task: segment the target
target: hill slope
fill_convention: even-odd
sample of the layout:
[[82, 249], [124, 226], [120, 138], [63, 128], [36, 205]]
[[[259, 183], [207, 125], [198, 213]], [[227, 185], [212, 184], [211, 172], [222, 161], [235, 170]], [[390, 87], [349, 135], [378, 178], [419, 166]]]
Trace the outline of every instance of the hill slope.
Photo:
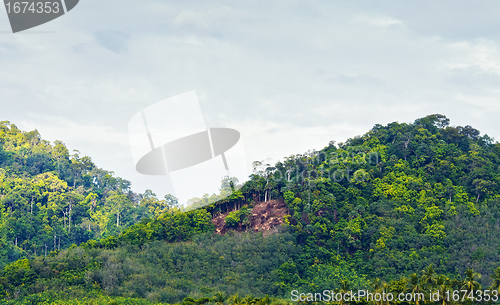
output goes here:
[[[405, 291], [419, 284], [420, 289], [438, 289], [438, 282], [450, 289], [461, 289], [463, 275], [467, 270], [470, 281], [478, 280], [484, 287], [500, 281], [500, 205], [500, 144], [471, 127], [449, 126], [449, 120], [441, 115], [431, 115], [411, 123], [392, 123], [385, 126], [377, 125], [365, 134], [338, 144], [331, 142], [322, 150], [289, 157], [273, 166], [257, 162], [251, 179], [230, 196], [213, 204], [188, 212], [172, 209], [154, 218], [146, 218], [124, 230], [117, 237], [111, 236], [99, 241], [91, 240], [71, 249], [54, 253], [51, 258], [40, 257], [31, 261], [19, 261], [4, 268], [2, 284], [6, 295], [33, 293], [43, 289], [95, 289], [108, 294], [170, 302], [179, 301], [185, 296], [213, 296], [218, 291], [289, 296], [292, 289], [309, 292], [320, 292], [324, 289], [366, 288]], [[273, 205], [278, 202], [286, 204], [271, 212], [284, 214], [279, 232], [262, 237], [256, 233], [231, 233], [237, 230], [251, 230], [256, 221], [251, 210]], [[265, 253], [279, 253], [276, 260], [267, 260]], [[203, 272], [198, 275], [192, 273], [194, 265], [201, 266]], [[24, 276], [32, 284], [20, 287], [20, 279]], [[80, 263], [71, 265], [66, 260], [72, 257]], [[480, 279], [469, 267], [484, 275]], [[217, 232], [226, 233], [222, 237], [213, 234]], [[160, 274], [176, 280], [168, 281]]]
[[22, 132], [14, 124], [4, 121], [0, 123], [0, 264], [2, 268], [8, 261], [44, 254], [89, 240], [118, 234], [124, 229], [146, 217], [152, 216], [169, 206], [165, 200], [159, 200], [149, 191], [142, 195], [133, 193], [130, 189], [130, 182], [114, 176], [112, 172], [98, 168], [89, 157], [81, 157], [78, 151], [69, 152], [63, 142], [57, 140], [54, 144], [42, 139], [38, 131]]

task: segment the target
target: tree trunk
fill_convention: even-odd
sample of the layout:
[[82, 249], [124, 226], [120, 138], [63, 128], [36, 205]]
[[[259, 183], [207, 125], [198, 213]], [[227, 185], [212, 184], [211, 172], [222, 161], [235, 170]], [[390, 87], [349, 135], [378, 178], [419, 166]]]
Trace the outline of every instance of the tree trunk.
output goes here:
[[72, 206], [71, 202], [69, 206], [68, 221], [68, 233], [70, 233], [71, 227], [71, 216]]

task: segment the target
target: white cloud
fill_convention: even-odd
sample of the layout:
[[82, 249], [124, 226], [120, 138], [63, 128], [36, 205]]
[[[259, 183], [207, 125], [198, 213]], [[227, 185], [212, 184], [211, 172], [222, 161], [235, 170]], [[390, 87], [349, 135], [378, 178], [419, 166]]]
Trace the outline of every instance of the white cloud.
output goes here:
[[173, 23], [177, 26], [182, 26], [191, 25], [198, 26], [204, 28], [208, 28], [213, 22], [222, 20], [227, 19], [231, 19], [243, 16], [239, 11], [227, 6], [220, 6], [222, 7], [212, 8], [202, 11], [185, 10], [181, 12], [174, 18]]
[[498, 41], [494, 41], [481, 39], [474, 41], [464, 41], [451, 44], [450, 47], [458, 55], [449, 62], [447, 64], [448, 67], [454, 69], [469, 69], [471, 68], [476, 69], [482, 72], [500, 74], [500, 46]]
[[470, 104], [476, 106], [476, 112], [482, 113], [484, 111], [491, 111], [496, 112], [500, 111], [500, 91], [498, 90], [489, 96], [472, 96], [461, 94], [456, 95], [457, 100], [460, 100]]
[[82, 124], [60, 117], [52, 117], [48, 115], [44, 115], [43, 118], [30, 117], [29, 121], [22, 120], [17, 123], [27, 130], [38, 130], [44, 138], [51, 139], [52, 141], [59, 140], [65, 142], [69, 140], [76, 139], [83, 142], [96, 143], [103, 142], [129, 146], [128, 137], [127, 135], [117, 131], [111, 126], [91, 124]]
[[404, 24], [401, 20], [394, 19], [389, 17], [377, 17], [363, 16], [359, 16], [354, 19], [358, 22], [363, 23], [364, 23], [381, 27], [385, 27]]

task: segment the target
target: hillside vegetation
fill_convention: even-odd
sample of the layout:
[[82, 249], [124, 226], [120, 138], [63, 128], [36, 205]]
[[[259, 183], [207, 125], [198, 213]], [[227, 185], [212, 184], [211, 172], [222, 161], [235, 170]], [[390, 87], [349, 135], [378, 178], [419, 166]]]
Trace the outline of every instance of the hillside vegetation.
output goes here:
[[22, 258], [32, 258], [38, 255], [42, 255], [93, 239], [116, 235], [131, 225], [146, 217], [157, 215], [176, 205], [175, 198], [171, 196], [159, 201], [151, 191], [140, 194], [133, 193], [130, 188], [130, 182], [114, 176], [112, 172], [98, 168], [88, 156], [81, 157], [78, 151], [69, 152], [63, 142], [57, 140], [54, 144], [42, 139], [38, 131], [23, 132], [13, 124], [3, 121], [0, 126], [0, 268], [9, 262]]
[[[192, 202], [191, 211], [183, 212], [175, 207], [175, 201], [171, 196], [159, 201], [151, 191], [139, 196], [131, 192], [128, 183], [96, 168], [84, 169], [73, 164], [84, 164], [83, 158], [66, 154], [58, 160], [57, 149], [36, 136], [38, 142], [32, 144], [28, 134], [4, 123], [2, 158], [3, 177], [2, 183], [3, 227], [4, 260], [26, 252], [32, 256], [7, 264], [0, 278], [1, 292], [6, 299], [27, 299], [45, 291], [63, 291], [69, 295], [95, 294], [103, 297], [140, 298], [156, 302], [200, 304], [245, 302], [237, 296], [251, 295], [261, 298], [267, 295], [289, 299], [292, 290], [314, 293], [329, 289], [340, 291], [355, 289], [402, 292], [462, 289], [473, 291], [480, 287], [498, 289], [500, 282], [500, 205], [500, 145], [470, 126], [451, 126], [444, 115], [430, 115], [410, 123], [391, 123], [385, 126], [377, 125], [365, 134], [337, 144], [333, 141], [323, 149], [289, 157], [274, 165], [255, 162], [251, 179], [236, 191], [234, 180], [226, 178], [220, 192], [232, 192], [230, 196], [206, 206], [208, 195]], [[48, 227], [59, 228], [62, 240], [61, 249], [48, 254], [37, 252], [37, 257], [24, 242], [38, 237], [29, 236], [20, 238], [8, 221], [41, 218], [34, 229], [44, 232], [46, 240], [34, 241], [37, 247], [55, 239]], [[272, 200], [284, 201], [287, 212], [280, 227], [271, 234], [254, 233], [252, 209]], [[26, 190], [34, 189], [40, 176], [60, 180], [67, 190], [52, 189], [60, 195], [56, 202], [47, 186], [38, 198]], [[40, 162], [28, 161], [37, 146], [47, 158]], [[124, 201], [119, 211], [112, 210], [117, 197]], [[21, 135], [20, 145], [14, 146], [11, 134]], [[26, 181], [16, 189], [8, 179]], [[222, 217], [225, 223], [223, 236], [217, 235]], [[81, 206], [80, 218], [69, 204]], [[233, 294], [231, 300], [217, 297], [220, 293]], [[6, 198], [15, 198], [24, 205], [11, 204]], [[21, 145], [32, 147], [29, 153], [22, 153]], [[107, 220], [98, 222], [97, 211]], [[62, 245], [77, 244], [65, 251]], [[31, 213], [31, 201], [38, 209]], [[70, 220], [64, 211], [73, 212]], [[54, 214], [48, 214], [49, 207], [53, 207]], [[104, 176], [112, 182], [101, 182]]]

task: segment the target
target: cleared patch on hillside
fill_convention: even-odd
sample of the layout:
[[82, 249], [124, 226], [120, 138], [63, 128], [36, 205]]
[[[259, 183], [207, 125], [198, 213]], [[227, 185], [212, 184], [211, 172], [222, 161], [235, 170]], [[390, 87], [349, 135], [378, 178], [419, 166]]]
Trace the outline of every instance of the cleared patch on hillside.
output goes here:
[[249, 216], [250, 226], [248, 227], [240, 225], [235, 228], [228, 228], [225, 224], [225, 219], [228, 213], [224, 213], [220, 214], [211, 220], [216, 225], [216, 233], [221, 234], [225, 234], [227, 231], [232, 230], [240, 231], [251, 230], [255, 232], [263, 232], [264, 235], [271, 234], [283, 223], [283, 217], [289, 213], [283, 200], [271, 200], [267, 202], [258, 202], [251, 210], [251, 215]]

